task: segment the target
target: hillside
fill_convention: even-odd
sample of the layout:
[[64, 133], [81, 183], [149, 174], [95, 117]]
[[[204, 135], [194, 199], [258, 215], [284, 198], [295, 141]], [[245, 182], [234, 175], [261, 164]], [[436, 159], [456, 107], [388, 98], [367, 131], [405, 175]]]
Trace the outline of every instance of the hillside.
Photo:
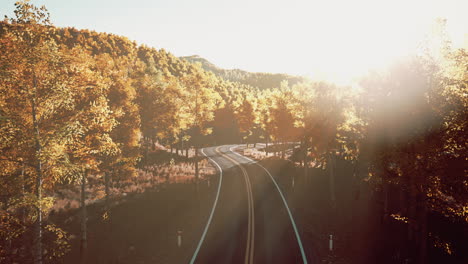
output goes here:
[[275, 88], [279, 87], [282, 81], [288, 81], [289, 85], [293, 85], [305, 80], [301, 77], [297, 76], [293, 76], [285, 74], [275, 73], [266, 73], [258, 72], [254, 73], [238, 69], [223, 69], [218, 67], [204, 58], [197, 55], [193, 55], [191, 56], [185, 56], [181, 58], [193, 63], [194, 62], [199, 62], [204, 70], [212, 72], [218, 76], [230, 81], [237, 82], [256, 87], [262, 90], [270, 88]]

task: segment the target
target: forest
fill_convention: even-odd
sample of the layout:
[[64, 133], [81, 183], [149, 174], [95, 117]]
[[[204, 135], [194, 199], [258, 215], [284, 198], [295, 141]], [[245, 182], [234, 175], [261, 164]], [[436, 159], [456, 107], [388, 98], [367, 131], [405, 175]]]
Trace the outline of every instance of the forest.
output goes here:
[[[312, 177], [316, 171], [326, 176], [327, 203], [332, 214], [350, 206], [341, 202], [337, 187], [344, 176], [354, 200], [364, 196], [362, 186], [369, 186], [368, 192], [380, 230], [389, 230], [396, 225], [401, 234], [379, 252], [391, 258], [398, 254], [398, 259], [387, 263], [466, 263], [468, 222], [468, 182], [466, 177], [468, 108], [468, 50], [452, 48], [445, 32], [443, 20], [438, 21], [436, 33], [426, 39], [417, 55], [403, 59], [381, 72], [371, 72], [353, 85], [340, 85], [293, 76], [210, 69], [195, 61], [177, 57], [164, 50], [141, 45], [123, 36], [54, 26], [45, 7], [37, 7], [27, 1], [16, 3], [15, 17], [7, 17], [0, 24], [0, 263], [62, 263], [72, 249], [71, 240], [78, 235], [82, 247], [86, 247], [86, 195], [106, 200], [117, 194], [116, 186], [139, 181], [151, 173], [147, 189], [155, 188], [162, 170], [180, 162], [172, 159], [165, 160], [158, 171], [149, 172], [149, 162], [161, 149], [184, 158], [195, 182], [201, 180], [208, 162], [198, 154], [202, 147], [238, 143], [248, 144], [265, 143], [266, 159], [272, 162], [287, 162], [297, 169], [299, 177]], [[84, 215], [79, 233], [73, 233], [54, 221], [54, 214], [67, 212], [67, 206], [59, 204], [66, 192], [74, 193], [76, 214]], [[301, 199], [306, 199], [312, 190], [305, 188]], [[291, 152], [287, 154], [292, 142], [297, 142]]]

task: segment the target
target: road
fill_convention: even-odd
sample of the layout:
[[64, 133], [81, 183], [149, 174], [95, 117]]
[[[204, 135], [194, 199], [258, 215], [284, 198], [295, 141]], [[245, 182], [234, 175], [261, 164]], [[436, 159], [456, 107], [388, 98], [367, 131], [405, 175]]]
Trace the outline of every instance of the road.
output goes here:
[[202, 154], [206, 155], [219, 171], [220, 178], [216, 196], [210, 216], [190, 263], [243, 263], [247, 264], [254, 263], [307, 263], [307, 257], [304, 251], [299, 233], [295, 224], [293, 216], [279, 187], [270, 173], [265, 168], [253, 161], [233, 151], [237, 145], [204, 148]]

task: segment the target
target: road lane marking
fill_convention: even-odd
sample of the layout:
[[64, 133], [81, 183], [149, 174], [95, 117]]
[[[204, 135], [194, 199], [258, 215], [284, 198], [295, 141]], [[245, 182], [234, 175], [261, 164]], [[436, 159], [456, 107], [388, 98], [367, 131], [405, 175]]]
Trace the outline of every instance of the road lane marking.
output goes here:
[[252, 187], [249, 176], [248, 175], [244, 167], [242, 166], [241, 166], [243, 170], [245, 173], [246, 178], [249, 185], [250, 194], [251, 206], [251, 220], [252, 228], [251, 239], [250, 258], [250, 263], [252, 264], [253, 262], [254, 251], [255, 241], [254, 236], [255, 238], [255, 220], [254, 215], [255, 217], [254, 210], [254, 202], [253, 198]]
[[240, 168], [243, 174], [246, 184], [248, 203], [248, 226], [245, 261], [245, 264], [253, 264], [254, 248], [255, 224], [254, 219], [254, 206], [252, 190], [252, 186], [247, 172], [241, 163], [233, 159], [224, 153], [217, 152], [227, 159], [231, 161]]
[[[206, 157], [213, 163], [218, 167], [220, 176], [219, 178], [219, 182], [216, 195], [211, 212], [206, 225], [199, 242], [195, 251], [191, 259], [190, 264], [193, 264], [195, 261], [197, 256], [206, 236], [208, 230], [212, 220], [214, 212], [216, 208], [220, 192], [221, 185], [223, 176], [221, 166], [215, 161], [204, 153], [204, 149], [201, 149], [201, 153]], [[217, 151], [221, 147], [218, 147], [214, 150]]]
[[234, 146], [229, 149], [229, 150], [235, 154], [247, 160], [256, 164], [265, 170], [270, 177], [277, 189], [281, 197], [287, 211], [293, 227], [300, 250], [304, 264], [308, 263], [298, 230], [297, 229], [295, 222], [286, 200], [279, 186], [276, 181], [268, 170], [263, 166], [257, 162], [234, 151], [233, 150], [234, 147], [238, 147], [239, 146]]

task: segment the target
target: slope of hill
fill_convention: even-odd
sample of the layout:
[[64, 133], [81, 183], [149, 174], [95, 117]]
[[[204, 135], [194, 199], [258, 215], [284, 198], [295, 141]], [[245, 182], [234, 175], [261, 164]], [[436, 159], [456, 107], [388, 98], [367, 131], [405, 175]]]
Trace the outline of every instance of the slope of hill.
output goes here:
[[218, 67], [204, 58], [197, 55], [190, 56], [180, 57], [190, 62], [199, 62], [204, 70], [212, 72], [218, 76], [230, 81], [237, 82], [256, 87], [262, 90], [264, 89], [280, 87], [281, 81], [288, 81], [289, 85], [293, 85], [304, 80], [302, 77], [276, 73], [254, 73], [238, 69], [223, 69]]

